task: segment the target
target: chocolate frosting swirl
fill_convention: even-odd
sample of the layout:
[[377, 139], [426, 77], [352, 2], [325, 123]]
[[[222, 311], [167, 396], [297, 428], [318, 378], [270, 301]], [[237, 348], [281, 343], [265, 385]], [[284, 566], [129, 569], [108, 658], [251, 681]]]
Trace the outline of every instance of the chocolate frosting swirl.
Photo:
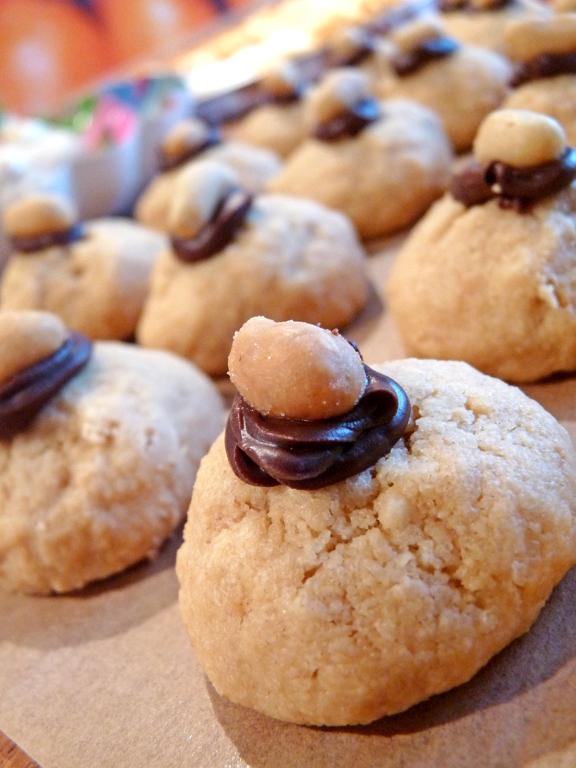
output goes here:
[[172, 246], [177, 258], [186, 263], [192, 263], [209, 258], [224, 249], [233, 239], [236, 233], [243, 224], [252, 206], [253, 200], [252, 196], [241, 190], [237, 190], [226, 197], [218, 207], [212, 219], [204, 225], [196, 236], [192, 238], [182, 238], [172, 237]]
[[[290, 104], [301, 99], [306, 88], [309, 83], [319, 78], [326, 67], [325, 60], [327, 55], [323, 52], [313, 54], [302, 60], [302, 64], [297, 67], [302, 77], [301, 83], [290, 93], [276, 94], [266, 89], [260, 80], [203, 100], [197, 106], [197, 117], [214, 126], [224, 123], [233, 122], [247, 115], [256, 109], [269, 104]], [[300, 63], [295, 60], [295, 64]]]
[[78, 332], [71, 332], [70, 336], [59, 349], [49, 356], [13, 376], [0, 386], [0, 439], [8, 439], [26, 428], [42, 408], [59, 392], [61, 388], [87, 364], [92, 352], [92, 342]]
[[235, 398], [227, 424], [225, 436], [226, 451], [231, 467], [238, 477], [249, 484], [269, 487], [281, 484], [300, 490], [315, 490], [344, 480], [365, 470], [389, 453], [392, 447], [405, 433], [411, 417], [411, 405], [405, 392], [395, 381], [364, 365], [367, 377], [367, 386], [363, 396], [354, 408], [342, 416], [316, 421], [302, 421], [264, 416], [249, 406], [239, 394]]
[[513, 88], [530, 81], [551, 77], [564, 74], [576, 74], [576, 52], [568, 53], [547, 53], [541, 54], [527, 61], [517, 65], [510, 82]]
[[431, 61], [449, 56], [456, 52], [459, 48], [458, 42], [452, 38], [443, 36], [432, 38], [428, 40], [411, 52], [398, 54], [392, 60], [392, 65], [395, 71], [398, 76], [406, 76], [415, 72]]
[[568, 148], [561, 157], [551, 162], [526, 168], [516, 168], [507, 164], [497, 161], [485, 166], [474, 161], [453, 177], [450, 188], [452, 196], [467, 207], [483, 204], [491, 199], [497, 198], [501, 208], [512, 208], [518, 212], [526, 212], [534, 202], [557, 192], [569, 185], [576, 176], [576, 150]]
[[490, 6], [480, 7], [476, 6], [469, 0], [440, 0], [439, 7], [440, 11], [444, 13], [461, 12], [472, 14], [489, 13], [495, 11], [499, 11], [512, 4], [513, 0], [493, 0]]
[[[256, 81], [220, 94], [216, 96], [207, 97], [199, 101], [196, 111], [196, 116], [213, 125], [217, 125], [238, 120], [264, 104], [269, 103], [270, 95], [263, 89], [261, 81]], [[368, 34], [383, 35], [412, 19], [416, 18], [423, 12], [434, 6], [436, 0], [416, 0], [378, 15], [370, 24], [363, 25]], [[292, 57], [291, 62], [298, 70], [303, 84], [308, 85], [319, 80], [326, 71], [335, 66], [343, 66], [343, 62], [332, 55], [329, 49], [325, 47]]]
[[219, 130], [216, 126], [209, 126], [208, 132], [205, 140], [197, 145], [189, 148], [186, 152], [176, 157], [170, 157], [166, 155], [162, 149], [160, 149], [159, 156], [159, 169], [162, 174], [180, 167], [189, 161], [193, 159], [208, 149], [221, 143], [221, 134]]
[[342, 138], [348, 138], [356, 136], [366, 127], [382, 117], [382, 111], [379, 102], [371, 97], [359, 102], [351, 108], [345, 110], [330, 120], [319, 124], [314, 131], [315, 138], [328, 142], [336, 141]]
[[333, 51], [329, 51], [328, 56], [328, 66], [331, 68], [350, 67], [359, 65], [368, 59], [374, 52], [374, 45], [368, 40], [363, 40], [358, 45], [351, 53], [345, 56], [339, 55]]
[[15, 251], [22, 253], [34, 253], [52, 247], [69, 245], [79, 240], [83, 239], [86, 235], [83, 224], [77, 224], [63, 231], [24, 237], [22, 236], [11, 238], [11, 243]]

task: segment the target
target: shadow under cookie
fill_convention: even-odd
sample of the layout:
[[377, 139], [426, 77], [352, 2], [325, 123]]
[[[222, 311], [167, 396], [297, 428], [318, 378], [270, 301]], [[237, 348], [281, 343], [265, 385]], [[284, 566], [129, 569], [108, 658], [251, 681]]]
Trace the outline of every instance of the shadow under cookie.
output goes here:
[[468, 683], [430, 699], [400, 714], [382, 719], [368, 726], [339, 728], [311, 728], [281, 722], [227, 701], [206, 681], [207, 689], [216, 718], [247, 764], [255, 768], [302, 768], [333, 768], [338, 765], [386, 768], [428, 768], [433, 765], [454, 768], [469, 766], [520, 768], [527, 762], [576, 736], [576, 725], [573, 715], [576, 705], [576, 694], [569, 684], [576, 672], [576, 617], [572, 609], [576, 596], [576, 572], [573, 568], [556, 589], [531, 630], [495, 657]]
[[47, 650], [85, 644], [124, 633], [132, 627], [143, 623], [162, 610], [175, 603], [177, 599], [177, 584], [173, 570], [176, 552], [182, 540], [181, 525], [160, 551], [155, 559], [142, 562], [119, 574], [97, 582], [84, 589], [65, 595], [35, 597], [4, 593], [0, 597], [0, 610], [2, 617], [0, 632], [0, 642], [4, 642]]

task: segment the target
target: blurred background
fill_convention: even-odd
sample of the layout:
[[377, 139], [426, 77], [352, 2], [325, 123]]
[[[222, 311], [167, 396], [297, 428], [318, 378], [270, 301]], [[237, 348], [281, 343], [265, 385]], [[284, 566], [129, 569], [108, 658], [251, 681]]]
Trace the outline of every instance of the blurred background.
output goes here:
[[189, 40], [214, 26], [228, 14], [254, 4], [252, 0], [0, 0], [0, 105], [3, 109], [26, 114], [45, 114], [55, 111], [73, 94], [97, 80], [124, 68], [143, 57], [163, 56], [175, 51]]

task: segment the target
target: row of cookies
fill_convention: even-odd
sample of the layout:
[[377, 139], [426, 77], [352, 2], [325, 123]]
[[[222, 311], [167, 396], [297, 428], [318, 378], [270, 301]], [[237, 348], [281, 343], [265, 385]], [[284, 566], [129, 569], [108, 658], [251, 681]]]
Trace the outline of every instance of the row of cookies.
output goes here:
[[211, 161], [195, 164], [180, 176], [170, 207], [170, 238], [126, 219], [105, 219], [78, 225], [69, 204], [52, 197], [27, 197], [7, 210], [4, 224], [16, 250], [3, 273], [0, 288], [0, 307], [4, 310], [44, 310], [56, 313], [71, 328], [93, 339], [136, 340], [144, 346], [165, 349], [187, 358], [212, 375], [225, 374], [232, 335], [250, 316], [264, 312], [278, 319], [296, 318], [329, 326], [345, 326], [366, 304], [369, 288], [363, 249], [346, 217], [308, 200], [272, 195], [252, 195], [242, 188], [230, 167]]
[[[228, 367], [238, 391], [225, 431], [204, 462], [196, 484], [178, 565], [182, 614], [197, 655], [216, 690], [232, 700], [286, 721], [325, 725], [359, 724], [393, 713], [469, 679], [494, 653], [531, 626], [551, 589], [576, 561], [575, 451], [563, 428], [519, 391], [456, 362], [405, 360], [369, 369], [339, 334], [295, 323], [275, 323], [255, 317], [235, 337]], [[474, 159], [458, 171], [445, 198], [425, 217], [398, 256], [388, 290], [391, 307], [409, 348], [426, 357], [468, 359], [489, 372], [518, 381], [576, 368], [573, 286], [575, 156], [560, 125], [545, 115], [502, 109], [484, 119], [474, 145]], [[308, 157], [308, 189], [314, 185], [313, 152]], [[357, 175], [348, 173], [349, 195]]]
[[[299, 323], [254, 319], [235, 336], [228, 365], [238, 392], [225, 432], [205, 459], [194, 491], [185, 543], [178, 560], [183, 615], [200, 660], [217, 689], [232, 699], [288, 721], [334, 725], [371, 721], [469, 679], [491, 656], [532, 624], [550, 591], [574, 561], [576, 458], [565, 431], [549, 415], [517, 390], [454, 362], [402, 361], [372, 370], [339, 334]], [[121, 344], [89, 343], [51, 316], [4, 312], [0, 313], [2, 402], [7, 430], [4, 440], [3, 584], [30, 591], [65, 590], [110, 573], [153, 551], [180, 518], [200, 456], [219, 429], [223, 410], [211, 384], [189, 365], [168, 354]], [[202, 347], [207, 371], [223, 371], [233, 332], [249, 316], [263, 312], [279, 319], [295, 315], [331, 326], [345, 323], [366, 300], [365, 264], [354, 230], [342, 215], [301, 199], [248, 194], [227, 167], [205, 161], [186, 169], [175, 182], [161, 256], [152, 256], [154, 275], [136, 336], [194, 359]], [[555, 320], [536, 318], [537, 327], [556, 328], [572, 281], [564, 266], [572, 232], [573, 156], [558, 125], [542, 117], [496, 112], [483, 125], [475, 147], [476, 161], [420, 226], [400, 258], [389, 290], [393, 307], [403, 307], [413, 282], [420, 280], [415, 314], [424, 326], [458, 329], [459, 315], [427, 319], [425, 307], [444, 291], [444, 269], [453, 271], [454, 296], [469, 300], [461, 282], [469, 241], [479, 243], [471, 294], [483, 267], [495, 277], [541, 275], [537, 257], [520, 263], [516, 254], [536, 253], [549, 280], [528, 291], [526, 303], [557, 298]], [[11, 233], [20, 251], [5, 275], [6, 296], [33, 287], [38, 302], [47, 294], [45, 280], [53, 278], [55, 288], [82, 277], [101, 252], [101, 237], [78, 229], [70, 212], [41, 200], [44, 207], [12, 210]], [[384, 123], [356, 72], [324, 82], [312, 101], [330, 126], [357, 117], [355, 140]], [[493, 303], [471, 306], [475, 321], [506, 306], [505, 297], [518, 293], [512, 280]], [[355, 185], [354, 165], [368, 173], [372, 159], [353, 154], [346, 185]], [[129, 294], [115, 293], [109, 305], [111, 315], [130, 303]], [[96, 243], [89, 259], [69, 260], [80, 247]], [[494, 264], [486, 263], [485, 237], [493, 233]], [[82, 286], [102, 283], [103, 269], [96, 266]], [[357, 198], [378, 211], [378, 193]], [[66, 269], [41, 264], [48, 251]], [[447, 231], [447, 245], [436, 260], [431, 256]], [[123, 234], [112, 238], [114, 253], [130, 238]], [[135, 276], [135, 269], [119, 267], [114, 277]], [[498, 258], [509, 248], [513, 256], [506, 268]], [[557, 272], [566, 277], [567, 289], [555, 282]], [[91, 304], [81, 290], [76, 305]], [[59, 312], [73, 302], [72, 289]], [[516, 340], [502, 356], [514, 355]]]
[[[435, 112], [456, 151], [469, 150], [481, 121], [497, 106], [533, 109], [553, 116], [561, 122], [571, 142], [576, 133], [576, 123], [569, 98], [559, 98], [559, 91], [567, 95], [574, 86], [571, 57], [576, 45], [576, 18], [568, 13], [554, 17], [523, 18], [507, 26], [507, 49], [511, 60], [476, 46], [458, 44], [432, 16], [399, 26], [384, 37], [362, 29], [349, 30], [330, 50], [330, 65], [357, 66], [368, 78], [367, 82], [338, 72], [327, 76], [317, 88], [311, 87], [310, 75], [294, 65], [287, 65], [262, 80], [256, 94], [230, 93], [232, 109], [222, 107], [205, 113], [208, 119], [226, 121], [220, 132], [230, 139], [215, 150], [216, 130], [195, 121], [178, 129], [165, 142], [163, 164], [166, 172], [156, 180], [137, 205], [136, 214], [145, 224], [166, 228], [166, 205], [175, 169], [201, 153], [230, 160], [233, 165], [257, 163], [249, 157], [247, 144], [268, 149], [286, 160], [282, 170], [269, 158], [260, 164], [256, 178], [247, 179], [249, 184], [266, 185], [272, 191], [310, 197], [350, 215], [362, 238], [382, 237], [413, 222], [446, 184], [449, 159], [441, 129], [425, 109]], [[376, 195], [391, 207], [365, 205]], [[425, 108], [419, 113], [415, 107], [400, 109], [406, 99]], [[348, 112], [348, 120], [342, 120], [343, 109]], [[518, 86], [510, 93], [510, 82]], [[371, 130], [361, 130], [372, 123]]]
[[[223, 375], [233, 334], [250, 316], [263, 313], [278, 320], [295, 318], [328, 326], [346, 326], [367, 303], [369, 292], [365, 255], [350, 223], [340, 214], [304, 199], [267, 194], [252, 196], [240, 187], [236, 176], [224, 165], [206, 161], [194, 164], [179, 176], [170, 208], [169, 239], [127, 220], [104, 220], [79, 227], [67, 205], [48, 198], [30, 198], [8, 209], [5, 224], [17, 251], [5, 270], [0, 287], [0, 306], [4, 309], [37, 309], [55, 312], [72, 328], [96, 339], [136, 339], [141, 345], [169, 350], [196, 363], [211, 375]], [[485, 119], [475, 145], [476, 160], [464, 165], [453, 178], [451, 191], [420, 223], [398, 256], [388, 288], [391, 309], [409, 351], [420, 356], [467, 360], [482, 370], [512, 381], [529, 381], [576, 368], [573, 313], [571, 248], [574, 236], [573, 183], [576, 159], [559, 124], [542, 114], [500, 109]], [[367, 204], [378, 205], [376, 195]]]

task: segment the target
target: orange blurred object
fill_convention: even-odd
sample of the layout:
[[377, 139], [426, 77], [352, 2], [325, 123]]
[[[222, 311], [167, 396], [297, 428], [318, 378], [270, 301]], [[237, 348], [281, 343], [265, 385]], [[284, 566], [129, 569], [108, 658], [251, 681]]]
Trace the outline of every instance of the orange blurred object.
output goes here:
[[[64, 0], [0, 0], [0, 104], [16, 111], [32, 113], [42, 113], [53, 109], [59, 105], [67, 94], [96, 78], [113, 64], [108, 45], [103, 37], [101, 28], [83, 12]], [[115, 0], [118, 6], [125, 6], [124, 0]]]
[[174, 46], [195, 28], [215, 18], [215, 11], [209, 0], [96, 0], [95, 5], [96, 9], [104, 21], [110, 41], [117, 55], [122, 61], [149, 53], [157, 53], [163, 50], [174, 51]]

